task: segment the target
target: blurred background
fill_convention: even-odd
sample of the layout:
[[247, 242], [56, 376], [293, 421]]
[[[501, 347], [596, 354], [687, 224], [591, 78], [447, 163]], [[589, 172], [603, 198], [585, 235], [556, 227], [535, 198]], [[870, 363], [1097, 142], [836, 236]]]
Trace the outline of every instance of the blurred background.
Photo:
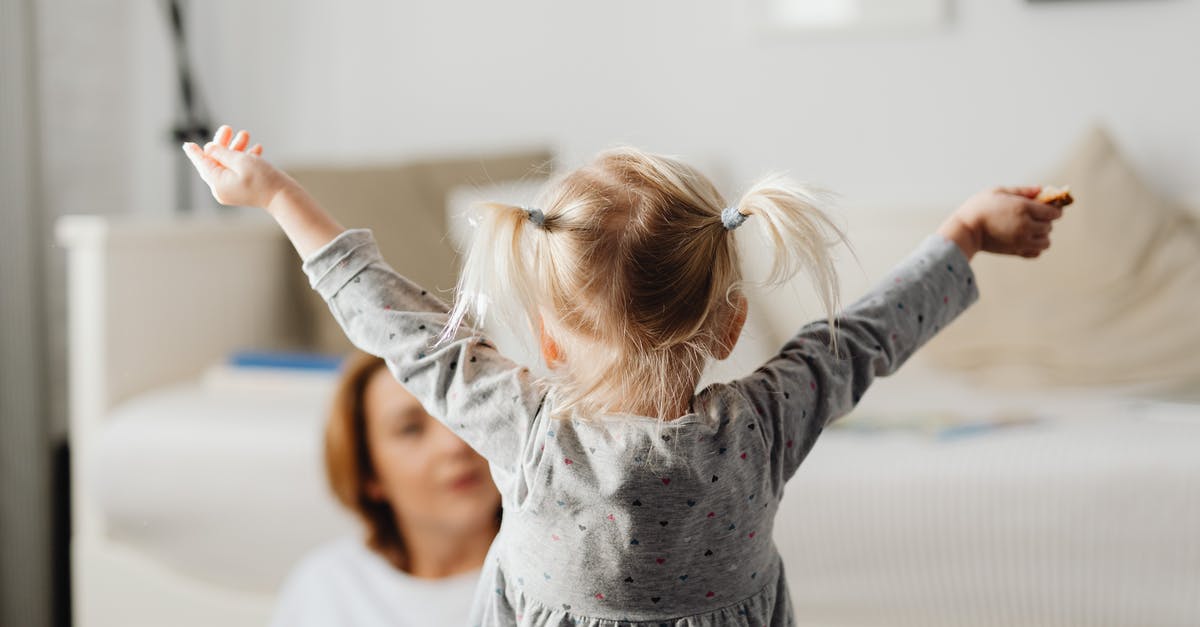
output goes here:
[[[959, 462], [962, 496], [998, 489], [987, 477], [1028, 457], [1030, 489], [1012, 489], [1003, 512], [1031, 512], [1082, 494], [1077, 519], [1025, 517], [1004, 528], [982, 503], [974, 512], [996, 526], [999, 540], [975, 539], [1010, 557], [1005, 542], [1065, 551], [1059, 562], [987, 562], [963, 543], [910, 548], [912, 555], [955, 557], [897, 572], [933, 574], [966, 588], [922, 586], [942, 591], [907, 607], [883, 578], [858, 590], [849, 570], [837, 591], [804, 588], [805, 567], [788, 562], [798, 609], [824, 624], [1002, 624], [1200, 624], [1199, 448], [1196, 217], [1200, 203], [1200, 1], [1194, 0], [868, 0], [388, 2], [346, 1], [87, 2], [0, 0], [0, 142], [3, 219], [0, 236], [0, 625], [260, 623], [287, 566], [318, 539], [351, 525], [327, 500], [315, 462], [328, 376], [292, 398], [299, 428], [268, 414], [280, 405], [249, 394], [298, 389], [285, 377], [247, 382], [234, 373], [239, 350], [303, 350], [329, 355], [348, 348], [305, 287], [294, 252], [252, 212], [218, 209], [197, 178], [181, 168], [181, 137], [223, 123], [250, 130], [271, 159], [308, 185], [347, 225], [375, 228], [392, 263], [440, 290], [453, 286], [457, 215], [481, 196], [516, 201], [534, 197], [544, 179], [620, 141], [681, 157], [708, 173], [729, 199], [765, 172], [781, 170], [837, 191], [860, 265], [847, 265], [847, 299], [864, 289], [970, 194], [991, 185], [1070, 183], [1079, 202], [1063, 221], [1062, 252], [1034, 274], [1013, 263], [980, 266], [981, 312], [930, 350], [927, 368], [964, 376], [958, 406], [905, 405], [919, 386], [883, 389], [858, 424], [899, 440], [844, 441], [844, 457], [930, 459], [902, 438], [943, 446], [942, 427], [1004, 424], [1013, 412], [1086, 432], [1041, 432], [968, 454], [959, 449], [906, 484], [925, 491]], [[764, 296], [747, 345], [721, 375], [748, 370], [814, 310], [800, 292]], [[836, 518], [805, 521], [799, 505], [778, 544], [800, 555], [840, 528]], [[997, 585], [999, 573], [1021, 573], [1024, 581], [1074, 581], [1077, 598]], [[828, 482], [807, 487], [813, 504], [848, 490], [819, 444], [810, 463], [829, 460]], [[311, 508], [311, 528], [261, 535], [288, 508]], [[1074, 466], [1053, 467], [1052, 438], [1092, 443]], [[1094, 516], [1107, 522], [1087, 544], [1064, 548], [1061, 535], [1093, 526]], [[832, 552], [807, 563], [827, 574], [853, 560]], [[232, 439], [264, 454], [245, 459], [219, 448]], [[1077, 478], [1060, 495], [1032, 475]], [[254, 491], [289, 491], [301, 495], [263, 504]], [[850, 471], [863, 489], [878, 482], [859, 466]], [[1037, 490], [1047, 499], [1027, 508], [1017, 498]], [[945, 487], [939, 502], [975, 503]], [[195, 415], [187, 425], [164, 424], [162, 416]], [[1032, 544], [1012, 529], [1039, 533], [1046, 545]], [[1014, 408], [1015, 388], [1034, 400]], [[862, 496], [860, 515], [880, 500]], [[923, 399], [947, 397], [933, 384]], [[150, 595], [156, 608], [131, 609]]]

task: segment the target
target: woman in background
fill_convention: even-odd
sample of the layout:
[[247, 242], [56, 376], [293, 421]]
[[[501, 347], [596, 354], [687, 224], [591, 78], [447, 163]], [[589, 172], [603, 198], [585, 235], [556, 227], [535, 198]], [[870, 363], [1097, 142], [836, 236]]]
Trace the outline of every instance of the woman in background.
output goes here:
[[362, 520], [366, 537], [340, 539], [317, 548], [297, 565], [283, 586], [272, 624], [279, 627], [465, 625], [480, 570], [500, 522], [500, 498], [484, 459], [428, 413], [412, 395], [390, 375], [381, 359], [359, 352], [347, 361], [326, 430], [325, 465], [331, 487], [338, 500]]

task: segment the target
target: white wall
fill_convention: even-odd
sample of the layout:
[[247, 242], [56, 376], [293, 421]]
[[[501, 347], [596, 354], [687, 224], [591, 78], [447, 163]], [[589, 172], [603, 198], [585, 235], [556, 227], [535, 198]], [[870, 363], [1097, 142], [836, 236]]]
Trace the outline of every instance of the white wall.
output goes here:
[[[923, 34], [822, 36], [769, 34], [755, 17], [763, 1], [615, 0], [582, 3], [535, 0], [495, 2], [352, 2], [207, 0], [192, 7], [197, 59], [209, 102], [219, 118], [257, 131], [279, 161], [362, 161], [547, 140], [573, 163], [618, 140], [720, 166], [714, 174], [730, 195], [765, 169], [781, 168], [844, 193], [848, 203], [897, 206], [936, 202], [951, 207], [970, 193], [988, 184], [1036, 181], [1092, 120], [1106, 121], [1146, 175], [1164, 192], [1195, 202], [1200, 199], [1200, 0], [1072, 1], [1034, 5], [1022, 0], [957, 0], [945, 27]], [[139, 198], [169, 197], [167, 161], [143, 158], [138, 163], [163, 170], [154, 192], [140, 191]], [[150, 36], [142, 58], [154, 58], [160, 41]]]

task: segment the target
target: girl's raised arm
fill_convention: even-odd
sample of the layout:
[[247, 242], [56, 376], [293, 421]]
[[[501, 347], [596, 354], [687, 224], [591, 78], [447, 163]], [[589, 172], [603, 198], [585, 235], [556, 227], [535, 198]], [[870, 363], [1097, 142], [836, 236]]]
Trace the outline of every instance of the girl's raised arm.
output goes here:
[[[732, 383], [750, 399], [760, 416], [779, 487], [794, 473], [826, 425], [853, 409], [876, 376], [892, 375], [911, 355], [979, 298], [970, 260], [978, 251], [1034, 258], [1048, 248], [1052, 222], [1063, 216], [1062, 208], [1037, 201], [1040, 187], [990, 188], [970, 198], [872, 290], [841, 313], [834, 329], [824, 320], [803, 326], [776, 356], [751, 375]], [[829, 347], [835, 336], [837, 349], [836, 354]]]
[[391, 373], [435, 416], [492, 463], [493, 473], [502, 494], [520, 496], [520, 461], [536, 454], [528, 445], [545, 394], [528, 369], [505, 358], [488, 340], [464, 327], [439, 345], [435, 341], [449, 319], [449, 308], [443, 301], [393, 270], [381, 257], [370, 231], [363, 229], [348, 229], [304, 259], [303, 268], [313, 288], [325, 299], [332, 313], [355, 347], [384, 359]]
[[234, 136], [229, 126], [222, 126], [213, 141], [202, 149], [195, 144], [184, 144], [184, 149], [218, 201], [224, 204], [261, 207], [275, 218], [303, 260], [303, 267], [313, 288], [324, 298], [353, 345], [385, 360], [391, 373], [413, 393], [430, 413], [451, 428], [492, 463], [494, 477], [506, 498], [520, 490], [519, 460], [528, 453], [529, 434], [544, 396], [528, 369], [507, 359], [489, 342], [465, 329], [435, 347], [435, 340], [448, 320], [449, 306], [399, 274], [383, 260], [369, 230], [345, 229], [293, 180], [261, 158], [261, 146], [245, 150], [250, 138], [243, 130]]
[[[978, 290], [965, 252], [943, 235], [931, 234], [907, 258], [869, 292], [838, 315], [835, 329], [825, 319], [804, 325], [778, 353], [750, 375], [731, 383], [751, 401], [760, 419], [777, 487], [781, 489], [805, 458], [825, 426], [852, 410], [876, 377], [892, 374], [919, 348], [978, 299]], [[829, 346], [836, 333], [837, 355]]]

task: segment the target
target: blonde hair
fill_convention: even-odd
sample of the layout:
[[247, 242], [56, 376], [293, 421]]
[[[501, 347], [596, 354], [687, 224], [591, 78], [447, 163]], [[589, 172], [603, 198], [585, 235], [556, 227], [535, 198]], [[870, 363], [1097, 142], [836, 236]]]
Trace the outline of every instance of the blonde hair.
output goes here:
[[[561, 177], [544, 191], [536, 224], [524, 207], [500, 203], [480, 203], [475, 235], [466, 253], [454, 307], [440, 340], [451, 338], [469, 313], [479, 323], [491, 312], [516, 331], [523, 320], [535, 339], [540, 336], [539, 322], [558, 347], [560, 357], [549, 374], [556, 415], [589, 417], [607, 413], [636, 413], [667, 419], [691, 398], [704, 369], [719, 347], [738, 310], [728, 296], [743, 283], [738, 252], [720, 214], [727, 204], [713, 184], [694, 168], [674, 158], [621, 146], [602, 151], [592, 162]], [[839, 291], [830, 248], [846, 238], [825, 213], [831, 195], [772, 173], [750, 187], [733, 207], [763, 230], [774, 247], [774, 260], [765, 284], [778, 285], [807, 269], [833, 328]]]

